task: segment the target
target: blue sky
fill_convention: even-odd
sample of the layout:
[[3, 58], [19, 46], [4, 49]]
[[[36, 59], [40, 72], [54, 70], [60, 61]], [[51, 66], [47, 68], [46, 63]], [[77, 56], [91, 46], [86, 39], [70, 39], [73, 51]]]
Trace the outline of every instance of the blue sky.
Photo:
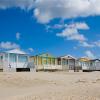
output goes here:
[[[89, 3], [95, 8], [95, 11], [94, 11], [90, 9], [89, 8], [87, 13], [83, 5], [82, 11], [78, 11], [77, 7], [75, 12], [73, 6], [69, 7], [70, 12], [68, 11], [65, 12], [66, 9], [62, 7], [57, 10], [55, 5], [53, 6], [47, 7], [47, 5], [51, 3], [51, 6], [53, 2], [54, 1], [47, 0], [43, 0], [43, 3], [41, 0], [37, 0], [33, 2], [32, 0], [29, 0], [29, 2], [26, 2], [27, 0], [16, 0], [18, 2], [14, 2], [14, 0], [2, 0], [0, 2], [0, 50], [7, 50], [17, 48], [19, 48], [25, 51], [30, 53], [32, 55], [48, 52], [56, 56], [60, 56], [69, 54], [77, 57], [86, 56], [94, 58], [100, 57], [100, 52], [99, 54], [100, 48], [100, 6], [100, 2], [97, 2], [97, 0], [94, 0], [96, 2], [92, 2], [92, 3], [97, 4], [98, 10], [93, 4]], [[72, 0], [68, 0], [65, 4], [64, 6], [69, 6], [66, 3], [68, 2], [72, 4], [72, 6], [74, 2]], [[81, 3], [88, 3], [90, 2], [82, 2], [82, 0], [78, 0], [81, 6]], [[59, 4], [63, 4], [60, 0]], [[65, 2], [65, 0], [61, 0], [63, 1]], [[10, 3], [7, 1], [11, 1]], [[92, 1], [94, 1], [93, 0], [89, 0]], [[67, 14], [64, 13], [69, 13]]]

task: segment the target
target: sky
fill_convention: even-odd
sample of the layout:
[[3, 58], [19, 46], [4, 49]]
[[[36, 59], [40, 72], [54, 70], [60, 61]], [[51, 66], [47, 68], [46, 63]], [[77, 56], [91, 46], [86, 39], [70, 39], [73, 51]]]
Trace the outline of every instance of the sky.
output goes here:
[[100, 52], [99, 54], [100, 48], [100, 0], [0, 0], [0, 51], [8, 50], [13, 49], [20, 48], [20, 49], [25, 51], [31, 55], [34, 55], [44, 53], [49, 53], [55, 56], [73, 55], [73, 56], [77, 57], [81, 57], [86, 56], [92, 58], [100, 58]]

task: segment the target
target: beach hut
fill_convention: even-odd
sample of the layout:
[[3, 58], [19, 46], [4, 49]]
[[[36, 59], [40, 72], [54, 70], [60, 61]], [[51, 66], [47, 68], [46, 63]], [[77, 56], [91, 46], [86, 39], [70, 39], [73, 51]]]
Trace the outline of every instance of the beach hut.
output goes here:
[[15, 50], [11, 50], [0, 53], [0, 61], [3, 71], [10, 71], [14, 72], [19, 71], [34, 71], [35, 70], [35, 66], [34, 66], [33, 62], [29, 62], [29, 58], [28, 54], [23, 51], [22, 51], [19, 49], [13, 49]]
[[68, 71], [72, 71], [75, 70], [75, 64], [76, 58], [70, 55], [68, 55], [64, 56], [58, 57], [58, 64], [62, 66], [62, 70]]
[[82, 67], [82, 69], [84, 72], [89, 71], [100, 71], [100, 59], [91, 59], [87, 57], [83, 57], [78, 59], [80, 67], [81, 65]]
[[100, 71], [100, 59], [93, 59], [89, 61], [91, 62], [90, 63], [89, 70], [94, 71]]
[[83, 71], [89, 71], [90, 69], [90, 61], [91, 59], [87, 57], [82, 57], [78, 59], [78, 65], [81, 66]]
[[35, 55], [37, 56], [32, 56], [30, 57], [30, 61], [34, 61], [34, 63], [36, 67], [37, 71], [42, 70], [51, 70], [52, 71], [61, 69], [61, 67], [62, 66], [58, 65], [57, 58], [48, 53], [42, 53], [44, 54]]

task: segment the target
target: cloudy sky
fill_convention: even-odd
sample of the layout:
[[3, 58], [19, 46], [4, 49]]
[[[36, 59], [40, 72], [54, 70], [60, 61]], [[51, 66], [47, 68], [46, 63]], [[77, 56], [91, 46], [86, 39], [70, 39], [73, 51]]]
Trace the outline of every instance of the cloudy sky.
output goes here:
[[0, 50], [8, 50], [10, 49], [19, 48], [25, 51], [30, 53], [32, 55], [40, 53], [44, 53], [47, 52], [52, 54], [56, 56], [66, 55], [68, 54], [79, 57], [83, 56], [87, 56], [93, 58], [95, 58], [100, 57], [100, 52], [99, 54], [100, 48], [100, 0], [0, 0]]

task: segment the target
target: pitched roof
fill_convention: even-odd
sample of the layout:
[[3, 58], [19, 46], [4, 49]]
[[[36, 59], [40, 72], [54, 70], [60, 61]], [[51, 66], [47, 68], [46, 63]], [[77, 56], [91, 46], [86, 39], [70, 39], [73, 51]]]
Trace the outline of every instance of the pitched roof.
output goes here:
[[60, 58], [71, 59], [76, 59], [76, 58], [70, 55], [65, 55], [67, 56], [63, 56]]
[[[42, 57], [55, 58], [57, 58], [49, 53], [42, 53], [40, 54], [35, 55], [35, 56]], [[34, 56], [30, 56], [33, 57], [34, 57]]]
[[100, 59], [91, 59], [93, 60], [89, 60], [92, 61], [100, 61]]
[[91, 60], [89, 57], [82, 57], [77, 60], [84, 62], [87, 62]]
[[10, 53], [19, 54], [28, 54], [26, 53], [25, 52], [20, 50], [21, 49], [14, 49], [12, 50], [6, 51], [6, 53]]

